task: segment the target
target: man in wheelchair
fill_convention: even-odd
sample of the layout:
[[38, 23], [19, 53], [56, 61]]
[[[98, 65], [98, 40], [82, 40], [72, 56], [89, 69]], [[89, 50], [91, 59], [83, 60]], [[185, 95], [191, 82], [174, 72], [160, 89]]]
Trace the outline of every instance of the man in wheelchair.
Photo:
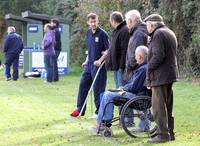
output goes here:
[[[144, 84], [145, 82], [147, 66], [147, 62], [146, 64], [147, 58], [148, 48], [145, 46], [138, 46], [135, 51], [135, 58], [137, 62], [138, 66], [139, 65], [134, 74], [128, 82], [122, 87], [118, 90], [108, 91], [104, 92], [103, 96], [102, 97], [99, 112], [97, 118], [97, 124], [94, 126], [90, 127], [90, 131], [98, 132], [99, 130], [103, 130], [104, 127], [106, 127], [105, 124], [101, 124], [103, 120], [103, 123], [108, 123], [112, 120], [113, 116], [114, 106], [114, 102], [113, 104], [114, 99], [122, 97], [127, 99], [127, 101], [135, 96], [142, 95], [146, 95], [146, 92], [147, 90]], [[147, 118], [142, 118], [144, 119], [141, 119], [139, 124], [138, 126], [138, 130], [141, 131], [145, 131], [149, 130], [149, 126]], [[104, 110], [105, 108], [105, 112]]]

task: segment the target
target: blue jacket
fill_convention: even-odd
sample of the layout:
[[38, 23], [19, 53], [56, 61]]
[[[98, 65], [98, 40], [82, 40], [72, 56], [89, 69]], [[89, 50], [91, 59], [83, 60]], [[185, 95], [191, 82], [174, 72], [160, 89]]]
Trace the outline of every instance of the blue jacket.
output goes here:
[[128, 92], [130, 92], [137, 95], [142, 93], [146, 93], [147, 90], [145, 86], [146, 72], [147, 68], [147, 64], [145, 63], [144, 63], [140, 65], [139, 64], [138, 68], [131, 78], [124, 87], [124, 90]]
[[19, 54], [20, 54], [23, 49], [24, 45], [23, 47], [23, 42], [21, 36], [18, 34], [14, 32], [12, 32], [6, 36], [5, 39], [3, 47], [4, 51], [4, 52], [8, 54], [8, 53]]

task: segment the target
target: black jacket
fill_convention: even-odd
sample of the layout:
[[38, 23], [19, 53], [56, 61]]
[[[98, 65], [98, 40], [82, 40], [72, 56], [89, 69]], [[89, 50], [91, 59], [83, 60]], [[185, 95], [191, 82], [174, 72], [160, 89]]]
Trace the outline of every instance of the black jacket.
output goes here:
[[158, 86], [167, 84], [172, 83], [177, 80], [178, 75], [177, 60], [176, 56], [177, 54], [177, 40], [175, 35], [174, 32], [164, 25], [160, 24], [154, 31], [151, 35], [151, 39], [149, 47], [148, 60], [147, 79], [147, 86]]
[[129, 39], [129, 31], [127, 27], [125, 22], [122, 22], [121, 24], [117, 26], [117, 27], [113, 32], [112, 34], [111, 45], [108, 51], [108, 55], [106, 59], [106, 68], [109, 70], [115, 71], [120, 69], [124, 70], [125, 68], [125, 61], [126, 55]]
[[61, 35], [58, 27], [56, 27], [55, 30], [55, 38], [56, 42], [55, 46], [54, 50], [55, 48], [55, 51], [61, 51], [62, 50], [61, 41]]

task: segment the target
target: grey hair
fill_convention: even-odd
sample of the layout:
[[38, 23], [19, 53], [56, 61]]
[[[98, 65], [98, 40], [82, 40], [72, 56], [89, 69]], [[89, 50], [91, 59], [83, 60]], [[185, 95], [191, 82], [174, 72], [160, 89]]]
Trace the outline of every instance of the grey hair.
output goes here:
[[131, 10], [129, 11], [125, 14], [125, 18], [128, 19], [130, 19], [135, 22], [141, 22], [142, 21], [140, 12], [137, 10]]
[[148, 48], [146, 46], [142, 45], [141, 45], [137, 47], [135, 51], [136, 52], [141, 52], [145, 60], [147, 58], [148, 52]]

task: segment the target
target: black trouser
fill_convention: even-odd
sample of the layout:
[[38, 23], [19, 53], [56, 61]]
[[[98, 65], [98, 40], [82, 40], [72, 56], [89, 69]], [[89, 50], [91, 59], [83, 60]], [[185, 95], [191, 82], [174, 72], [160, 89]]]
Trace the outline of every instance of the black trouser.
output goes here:
[[58, 68], [58, 62], [57, 64], [58, 58], [59, 56], [61, 51], [56, 50], [55, 53], [54, 67], [54, 71], [53, 69], [54, 75], [54, 79], [52, 80], [56, 81], [59, 81], [59, 77]]
[[160, 86], [156, 86], [152, 87], [152, 106], [154, 119], [157, 125], [157, 134], [160, 135], [166, 136], [170, 134], [171, 136], [174, 135], [174, 131], [173, 133], [174, 127], [174, 118], [172, 117], [173, 103], [173, 94], [172, 87], [173, 83], [169, 83], [171, 84], [168, 84]]

